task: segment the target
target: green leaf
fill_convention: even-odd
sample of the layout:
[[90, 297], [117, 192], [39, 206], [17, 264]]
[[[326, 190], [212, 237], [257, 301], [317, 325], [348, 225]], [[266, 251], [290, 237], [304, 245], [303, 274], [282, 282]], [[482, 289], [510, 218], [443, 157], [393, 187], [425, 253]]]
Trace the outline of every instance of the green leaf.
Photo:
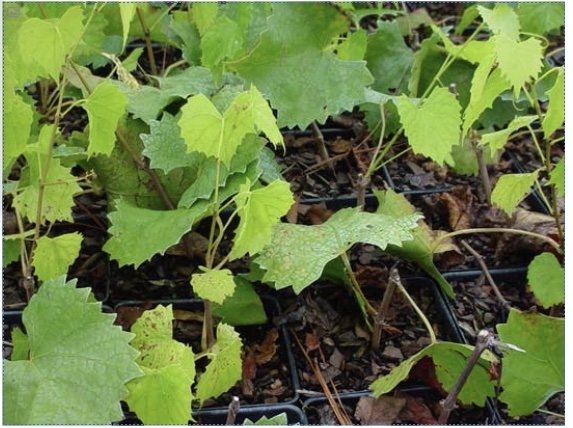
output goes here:
[[366, 30], [360, 28], [349, 34], [345, 40], [337, 46], [337, 58], [344, 61], [358, 61], [363, 60], [366, 53], [368, 37]]
[[520, 23], [517, 15], [511, 7], [505, 4], [497, 4], [493, 9], [489, 9], [483, 6], [478, 6], [477, 8], [484, 21], [488, 26], [491, 31], [495, 34], [501, 34], [513, 40], [518, 40], [520, 32]]
[[120, 402], [128, 394], [124, 384], [130, 380], [142, 374], [135, 362], [138, 353], [128, 344], [134, 336], [113, 325], [115, 315], [101, 313], [101, 303], [87, 303], [90, 288], [76, 289], [74, 280], [66, 283], [64, 277], [45, 282], [31, 299], [23, 314], [23, 323], [28, 333], [29, 355], [25, 360], [13, 361], [4, 361], [3, 394], [3, 422], [10, 425], [48, 425], [52, 424], [91, 425], [105, 425], [123, 418]]
[[193, 16], [198, 29], [201, 35], [203, 35], [215, 21], [217, 16], [218, 10], [218, 4], [214, 3], [195, 3], [192, 8]]
[[294, 202], [290, 188], [289, 183], [281, 180], [277, 180], [262, 188], [251, 190], [251, 183], [247, 182], [235, 197], [235, 201], [240, 221], [235, 231], [234, 244], [229, 256], [231, 260], [241, 257], [248, 253], [253, 255], [259, 251], [271, 241], [272, 227], [278, 223], [281, 217], [285, 215]]
[[405, 43], [397, 22], [396, 21], [390, 22], [380, 21], [377, 31], [373, 34], [369, 35], [367, 49], [365, 57], [368, 68], [376, 80], [372, 85], [372, 89], [385, 93], [400, 93], [402, 88], [408, 83], [409, 75], [413, 62], [414, 53]]
[[[464, 113], [462, 135], [465, 136], [474, 123], [486, 109], [491, 107], [500, 94], [511, 87], [510, 82], [504, 77], [499, 69], [496, 69], [490, 74], [489, 66], [486, 70], [480, 66], [476, 71], [472, 83], [472, 88], [470, 101]], [[478, 76], [478, 72], [485, 72], [487, 79], [483, 85], [483, 91], [479, 92], [473, 92], [474, 85]]]
[[287, 415], [285, 412], [278, 414], [269, 418], [265, 414], [256, 421], [252, 421], [247, 418], [244, 420], [243, 425], [260, 425], [269, 426], [284, 425], [288, 425], [288, 420]]
[[529, 82], [531, 78], [536, 80], [542, 68], [543, 50], [540, 39], [530, 38], [524, 41], [515, 40], [505, 36], [504, 35], [494, 36], [494, 49], [496, 53], [499, 67], [502, 73], [510, 82], [513, 88], [514, 98], [518, 98], [523, 85]]
[[400, 97], [397, 106], [404, 129], [410, 145], [415, 153], [420, 153], [431, 158], [439, 164], [443, 164], [447, 161], [452, 163], [451, 154], [452, 146], [459, 144], [460, 140], [460, 128], [461, 122], [460, 111], [461, 107], [455, 96], [445, 88], [435, 88], [428, 98], [417, 105], [404, 95]]
[[137, 9], [137, 4], [133, 3], [119, 3], [119, 9], [121, 18], [122, 26], [122, 33], [123, 47], [125, 47], [130, 27], [130, 24], [134, 17]]
[[4, 169], [8, 166], [19, 156], [24, 152], [32, 127], [34, 111], [30, 105], [23, 101], [21, 97], [14, 94], [11, 89], [6, 88], [4, 103], [3, 150], [3, 155]]
[[10, 359], [12, 361], [28, 360], [29, 356], [30, 348], [30, 344], [27, 335], [20, 330], [21, 329], [17, 327], [12, 330], [11, 335], [12, 342], [14, 346]]
[[59, 19], [44, 20], [36, 18], [31, 18], [23, 22], [18, 33], [19, 44], [22, 58], [39, 76], [52, 78], [55, 82], [59, 81], [60, 69], [65, 62], [66, 56], [74, 45], [81, 38], [83, 26], [83, 11], [81, 6], [68, 7], [64, 15]]
[[255, 261], [262, 268], [266, 270], [263, 280], [273, 282], [276, 289], [292, 286], [297, 294], [320, 277], [326, 264], [346, 251], [357, 242], [372, 244], [383, 250], [390, 244], [399, 245], [404, 241], [412, 239], [410, 230], [416, 227], [416, 222], [421, 217], [417, 215], [405, 216], [399, 219], [384, 215], [362, 212], [356, 207], [355, 209], [342, 209], [331, 216], [327, 222], [317, 226], [310, 226], [280, 223], [274, 227], [270, 244], [265, 247]]
[[131, 410], [136, 412], [137, 416], [144, 424], [155, 425], [187, 424], [191, 417], [190, 411], [192, 398], [191, 389], [195, 375], [195, 358], [191, 348], [173, 339], [173, 316], [171, 304], [166, 307], [159, 305], [153, 310], [145, 311], [132, 327], [131, 330], [136, 336], [131, 345], [141, 352], [137, 362], [144, 372], [144, 377], [131, 380], [127, 385], [130, 393], [126, 400]]
[[510, 135], [517, 130], [530, 125], [538, 117], [533, 115], [528, 115], [526, 116], [517, 116], [503, 129], [499, 131], [483, 134], [481, 136], [479, 143], [480, 146], [488, 145], [492, 151], [500, 150], [503, 149]]
[[[377, 379], [369, 386], [376, 398], [391, 391], [401, 382], [407, 378], [412, 368], [424, 357], [430, 357], [434, 363], [437, 379], [446, 391], [450, 391], [457, 381], [473, 350], [473, 346], [448, 342], [438, 342], [428, 346], [409, 358], [403, 361], [388, 374]], [[491, 380], [488, 370], [489, 363], [482, 357], [471, 372], [464, 386], [457, 397], [464, 404], [475, 404], [483, 407], [487, 398], [494, 395], [495, 382]]]
[[254, 325], [260, 325], [267, 322], [267, 316], [260, 297], [255, 290], [251, 282], [244, 278], [239, 276], [234, 276], [235, 288], [233, 294], [225, 299], [222, 305], [215, 302], [212, 305], [212, 310], [214, 315], [221, 318], [225, 323], [233, 326]]
[[227, 269], [211, 269], [201, 266], [200, 269], [203, 273], [197, 274], [193, 274], [190, 282], [194, 292], [201, 298], [221, 304], [225, 301], [225, 299], [233, 294], [235, 290], [235, 283], [233, 277], [233, 273]]
[[561, 318], [555, 318], [536, 313], [521, 312], [515, 309], [511, 309], [506, 324], [497, 324], [497, 330], [502, 341], [517, 346], [526, 352], [507, 351], [504, 356], [501, 380], [502, 392], [499, 399], [508, 405], [508, 412], [511, 417], [531, 414], [548, 400], [554, 394], [565, 390], [565, 320]]
[[238, 51], [243, 47], [244, 39], [244, 33], [239, 25], [234, 21], [225, 16], [219, 16], [202, 36], [201, 41], [201, 46], [202, 54], [201, 61], [202, 65], [212, 69], [219, 64], [225, 59], [233, 58]]
[[188, 153], [183, 139], [180, 135], [180, 129], [174, 117], [165, 111], [162, 117], [161, 121], [153, 120], [149, 121], [150, 129], [150, 134], [141, 134], [141, 139], [145, 147], [142, 154], [150, 159], [150, 167], [156, 169], [161, 169], [166, 173], [181, 167], [187, 167], [198, 164], [200, 160], [204, 160], [204, 156], [196, 152]]
[[565, 302], [565, 273], [564, 269], [554, 255], [550, 253], [542, 253], [535, 257], [529, 266], [527, 275], [528, 283], [537, 300], [546, 308]]
[[120, 117], [125, 114], [125, 109], [128, 103], [127, 96], [115, 85], [108, 81], [105, 81], [97, 86], [94, 90], [88, 97], [83, 107], [88, 113], [90, 131], [89, 134], [89, 144], [87, 152], [89, 156], [99, 153], [110, 155], [115, 145], [115, 133]]
[[531, 173], [513, 174], [506, 174], [501, 176], [498, 180], [492, 193], [491, 198], [492, 202], [499, 206], [504, 211], [510, 216], [520, 201], [526, 197], [531, 192], [531, 188], [535, 182], [538, 175], [538, 170]]
[[78, 233], [69, 233], [53, 238], [46, 236], [39, 237], [34, 253], [34, 263], [35, 273], [41, 281], [51, 279], [65, 275], [79, 254], [83, 237]]
[[206, 212], [209, 203], [197, 203], [192, 208], [164, 211], [139, 208], [123, 200], [117, 200], [116, 205], [116, 210], [109, 214], [109, 219], [112, 225], [109, 229], [110, 237], [102, 249], [110, 254], [111, 258], [117, 260], [120, 266], [133, 264], [136, 268], [142, 263], [158, 253], [163, 254], [169, 247], [178, 243], [183, 234], [189, 231], [193, 226]]
[[543, 119], [542, 126], [545, 139], [548, 139], [559, 127], [563, 126], [565, 118], [565, 98], [564, 75], [564, 67], [560, 67], [558, 70], [557, 78], [554, 85], [547, 93], [549, 100], [546, 116]]
[[[384, 251], [389, 254], [403, 258], [418, 265], [435, 280], [449, 297], [454, 297], [454, 293], [452, 287], [443, 276], [436, 267], [433, 262], [433, 258], [434, 254], [450, 249], [446, 244], [436, 247], [434, 233], [422, 219], [420, 219], [415, 229], [412, 230], [413, 239], [405, 241], [398, 245], [389, 244]], [[399, 194], [390, 189], [383, 191], [373, 190], [379, 204], [376, 213], [389, 216], [397, 220], [416, 213], [415, 209], [402, 194]]]
[[19, 239], [8, 239], [4, 235], [2, 245], [2, 265], [4, 268], [13, 262], [17, 261], [20, 257], [21, 243]]
[[250, 133], [264, 132], [269, 140], [276, 146], [283, 143], [282, 136], [276, 124], [272, 111], [262, 96], [254, 86], [250, 91], [238, 94], [222, 116], [212, 103], [202, 94], [191, 97], [182, 108], [182, 115], [178, 123], [181, 128], [181, 134], [187, 145], [188, 151], [197, 151], [221, 160], [225, 165], [229, 165], [232, 158], [245, 136]]
[[217, 397], [231, 388], [237, 381], [241, 379], [242, 368], [241, 355], [241, 349], [242, 343], [239, 334], [234, 331], [233, 327], [220, 322], [217, 327], [217, 341], [208, 354], [210, 361], [205, 371], [201, 376], [197, 384], [196, 396], [202, 404], [208, 399]]
[[[48, 172], [46, 178], [46, 183], [51, 183], [44, 188], [41, 218], [41, 223], [49, 222], [52, 223], [58, 220], [73, 222], [72, 213], [71, 209], [74, 205], [73, 195], [82, 192], [82, 188], [77, 184], [77, 177], [71, 175], [69, 169], [62, 167], [59, 159], [50, 159]], [[25, 155], [28, 162], [26, 170], [30, 172], [31, 176], [37, 178], [29, 183], [25, 189], [14, 198], [14, 205], [21, 215], [27, 217], [33, 224], [36, 220], [36, 214], [38, 210], [38, 202], [40, 185], [39, 181], [40, 169], [43, 165], [40, 166], [38, 158], [35, 154]]]
[[565, 25], [565, 2], [551, 2], [543, 3], [518, 3], [517, 11], [523, 32], [532, 33], [543, 35], [559, 29]]
[[273, 13], [268, 19], [268, 30], [262, 34], [260, 41], [250, 53], [242, 59], [232, 64], [247, 81], [254, 83], [259, 90], [268, 96], [273, 107], [278, 110], [278, 122], [280, 127], [285, 126], [306, 128], [311, 121], [324, 122], [328, 116], [338, 113], [343, 110], [350, 110], [364, 98], [364, 88], [372, 82], [372, 78], [363, 61], [340, 61], [328, 48], [334, 38], [347, 31], [349, 25], [344, 16], [328, 4], [316, 3], [274, 3]]
[[550, 174], [550, 178], [549, 183], [555, 185], [559, 196], [565, 196], [565, 169], [564, 171], [565, 163], [565, 159], [563, 156], [559, 161], [552, 170]]

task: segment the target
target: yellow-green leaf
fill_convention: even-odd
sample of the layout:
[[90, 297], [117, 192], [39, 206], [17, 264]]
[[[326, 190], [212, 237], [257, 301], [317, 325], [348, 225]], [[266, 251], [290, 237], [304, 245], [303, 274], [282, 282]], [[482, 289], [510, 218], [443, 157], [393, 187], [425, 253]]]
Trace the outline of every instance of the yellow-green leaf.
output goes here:
[[203, 267], [201, 269], [203, 273], [197, 274], [193, 274], [191, 278], [191, 285], [195, 293], [202, 298], [208, 300], [221, 304], [223, 303], [226, 298], [232, 295], [235, 289], [235, 284], [232, 272], [227, 269], [218, 269], [214, 270]]
[[547, 111], [542, 123], [545, 139], [547, 139], [560, 127], [564, 124], [565, 114], [565, 98], [564, 75], [564, 67], [559, 67], [557, 77], [554, 85], [547, 93], [549, 100]]
[[513, 211], [520, 201], [526, 197], [531, 191], [531, 189], [538, 175], [538, 170], [531, 173], [513, 174], [507, 174], [500, 177], [496, 184], [491, 196], [491, 200], [509, 215], [511, 215]]
[[565, 271], [563, 267], [552, 253], [542, 253], [535, 257], [528, 267], [527, 279], [530, 287], [536, 298], [544, 308], [549, 308], [554, 305], [560, 304], [565, 302]]
[[78, 256], [81, 247], [82, 235], [78, 233], [70, 233], [53, 238], [46, 236], [39, 238], [37, 242], [37, 246], [34, 252], [34, 261], [35, 273], [41, 281], [55, 278], [66, 274], [70, 265], [73, 263]]

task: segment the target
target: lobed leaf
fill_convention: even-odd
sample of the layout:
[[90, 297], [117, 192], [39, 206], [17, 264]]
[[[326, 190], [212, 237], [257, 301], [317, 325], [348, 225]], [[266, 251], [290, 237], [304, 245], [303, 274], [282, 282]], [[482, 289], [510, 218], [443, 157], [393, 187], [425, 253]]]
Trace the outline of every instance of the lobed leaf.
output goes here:
[[190, 411], [192, 398], [191, 389], [195, 376], [195, 358], [191, 348], [173, 339], [173, 316], [171, 304], [166, 307], [159, 305], [155, 309], [146, 311], [142, 315], [130, 329], [136, 335], [131, 345], [141, 352], [137, 362], [144, 372], [144, 376], [130, 381], [127, 385], [130, 393], [126, 400], [131, 410], [135, 412], [144, 424], [156, 425], [187, 424], [191, 417]]
[[[114, 315], [101, 313], [101, 303], [88, 303], [89, 288], [76, 289], [75, 280], [66, 283], [64, 277], [44, 282], [23, 312], [23, 322], [27, 332], [27, 344], [21, 340], [17, 342], [23, 347], [28, 346], [29, 352], [25, 359], [14, 361], [4, 361], [3, 398], [3, 422], [10, 425], [42, 424], [105, 425], [123, 418], [120, 402], [127, 394], [125, 383], [142, 374], [135, 362], [138, 353], [128, 343], [135, 335], [123, 331], [118, 327], [113, 325]], [[23, 356], [22, 349], [14, 349], [16, 355]]]
[[517, 13], [523, 32], [533, 33], [543, 35], [559, 29], [565, 24], [565, 2], [549, 2], [547, 3], [519, 3], [517, 9]]
[[565, 319], [551, 317], [538, 313], [521, 312], [515, 309], [511, 309], [506, 323], [496, 325], [501, 341], [517, 346], [526, 352], [508, 351], [504, 354], [501, 384], [503, 390], [499, 399], [508, 405], [508, 412], [511, 417], [531, 414], [548, 400], [553, 394], [565, 390]]
[[453, 163], [450, 155], [453, 146], [460, 143], [460, 129], [461, 121], [460, 112], [461, 108], [454, 94], [445, 88], [435, 88], [429, 97], [417, 105], [404, 95], [400, 97], [397, 105], [404, 131], [414, 152], [423, 154], [442, 164], [447, 161]]
[[502, 130], [494, 132], [482, 134], [479, 143], [480, 146], [488, 145], [492, 151], [501, 150], [505, 145], [510, 135], [517, 130], [530, 125], [538, 117], [533, 115], [528, 115], [524, 116], [517, 116]]
[[217, 341], [208, 354], [210, 361], [205, 371], [199, 379], [197, 385], [196, 396], [202, 404], [209, 398], [216, 397], [230, 389], [241, 377], [242, 370], [241, 351], [242, 342], [238, 333], [230, 326], [220, 322], [217, 327]]
[[363, 212], [357, 209], [342, 209], [331, 216], [327, 222], [317, 226], [310, 226], [280, 223], [274, 227], [270, 244], [263, 248], [255, 262], [266, 271], [262, 281], [273, 282], [276, 289], [292, 286], [295, 292], [299, 293], [306, 287], [320, 278], [326, 264], [346, 251], [353, 245], [359, 242], [374, 245], [384, 250], [388, 244], [400, 245], [404, 241], [412, 239], [411, 229], [415, 228], [420, 215], [413, 215], [396, 218], [385, 215]]
[[563, 126], [565, 118], [565, 98], [564, 75], [564, 67], [559, 67], [557, 73], [557, 78], [553, 87], [546, 92], [549, 99], [549, 103], [547, 108], [547, 112], [542, 122], [542, 126], [545, 139], [548, 139], [559, 127]]
[[133, 264], [136, 268], [142, 263], [158, 253], [163, 254], [169, 247], [178, 243], [183, 234], [191, 230], [193, 226], [205, 213], [209, 205], [207, 202], [198, 203], [188, 209], [181, 208], [176, 210], [164, 211], [139, 208], [121, 199], [116, 202], [116, 210], [110, 213], [108, 217], [112, 224], [109, 230], [111, 236], [102, 249], [110, 254], [111, 258], [117, 260], [120, 266]]
[[551, 306], [560, 304], [565, 302], [565, 270], [554, 255], [551, 253], [542, 253], [535, 257], [528, 267], [527, 279], [530, 287], [536, 298], [544, 308], [550, 308]]
[[562, 157], [552, 170], [550, 174], [550, 178], [549, 183], [555, 185], [558, 193], [561, 197], [565, 195], [565, 169], [564, 171], [565, 163], [565, 159], [566, 158]]
[[478, 11], [489, 28], [495, 35], [502, 34], [511, 39], [518, 40], [520, 32], [520, 23], [517, 15], [511, 7], [505, 4], [496, 4], [493, 9], [489, 9], [483, 6], [477, 6]]
[[66, 274], [69, 268], [78, 257], [83, 237], [78, 233], [70, 233], [52, 238], [44, 235], [38, 239], [36, 247], [34, 251], [34, 260], [35, 275], [37, 275], [39, 280], [43, 281], [61, 276]]
[[233, 247], [229, 255], [230, 259], [240, 258], [248, 253], [253, 255], [263, 249], [271, 240], [272, 227], [278, 223], [280, 219], [289, 209], [294, 202], [289, 184], [281, 180], [276, 180], [266, 186], [252, 191], [250, 180], [242, 186], [238, 195], [234, 198], [240, 220], [239, 224], [235, 230], [235, 236], [233, 242]]

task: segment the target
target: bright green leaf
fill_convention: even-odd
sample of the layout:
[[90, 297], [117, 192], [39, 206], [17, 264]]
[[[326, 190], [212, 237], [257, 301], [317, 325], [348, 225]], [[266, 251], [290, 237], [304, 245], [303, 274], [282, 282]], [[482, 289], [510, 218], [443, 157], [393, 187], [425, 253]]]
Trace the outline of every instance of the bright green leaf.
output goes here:
[[366, 53], [368, 34], [364, 29], [360, 28], [349, 34], [345, 40], [337, 46], [337, 58], [344, 61], [358, 61], [363, 60]]
[[241, 351], [242, 342], [238, 333], [236, 333], [232, 327], [223, 323], [219, 323], [217, 327], [217, 341], [208, 354], [210, 361], [205, 371], [201, 376], [197, 384], [196, 396], [202, 404], [209, 398], [216, 397], [230, 389], [241, 377], [242, 370]]
[[10, 361], [28, 360], [29, 356], [30, 349], [30, 345], [28, 337], [19, 327], [15, 327], [11, 332], [11, 341], [14, 347], [10, 356]]
[[201, 35], [204, 35], [209, 28], [215, 21], [217, 16], [218, 10], [218, 4], [214, 3], [207, 3], [197, 3], [193, 4], [192, 10], [194, 19], [198, 29]]
[[235, 290], [235, 284], [232, 272], [227, 269], [209, 269], [205, 267], [199, 267], [203, 273], [193, 274], [190, 281], [194, 292], [201, 298], [221, 304], [225, 301], [225, 299], [233, 294]]
[[203, 35], [201, 39], [201, 47], [202, 53], [201, 62], [203, 66], [208, 67], [212, 69], [225, 59], [233, 58], [236, 53], [241, 49], [244, 41], [244, 33], [237, 23], [225, 16], [219, 16]]
[[252, 421], [247, 418], [244, 420], [243, 425], [264, 425], [262, 426], [288, 425], [288, 421], [287, 414], [284, 412], [271, 417], [268, 417], [264, 415], [256, 421]]
[[64, 424], [79, 425], [108, 425], [123, 418], [120, 402], [128, 394], [124, 384], [130, 380], [142, 374], [135, 362], [138, 353], [128, 344], [135, 335], [123, 331], [113, 324], [115, 315], [101, 313], [101, 303], [87, 303], [89, 288], [75, 288], [75, 281], [67, 282], [63, 278], [45, 282], [31, 299], [23, 314], [23, 322], [28, 333], [29, 355], [25, 360], [13, 361], [4, 361], [3, 396], [3, 423], [10, 425], [60, 425]]
[[517, 11], [523, 32], [533, 33], [541, 35], [546, 35], [554, 30], [558, 30], [565, 25], [565, 2], [526, 2], [518, 4]]
[[428, 98], [417, 105], [404, 95], [400, 97], [397, 106], [404, 129], [410, 145], [415, 153], [420, 153], [431, 158], [440, 164], [447, 161], [452, 162], [450, 153], [453, 146], [460, 143], [460, 128], [461, 122], [460, 111], [461, 107], [455, 96], [445, 88], [435, 88]]
[[[375, 398], [392, 391], [401, 381], [406, 380], [412, 368], [424, 357], [430, 357], [434, 363], [437, 379], [446, 391], [450, 391], [456, 383], [472, 352], [473, 346], [448, 342], [439, 342], [430, 345], [409, 358], [403, 361], [388, 374], [377, 379], [370, 386]], [[460, 392], [458, 398], [464, 404], [475, 404], [483, 407], [487, 398], [494, 395], [495, 382], [491, 380], [488, 370], [489, 362], [481, 358], [471, 372], [466, 383]]]
[[482, 133], [479, 145], [483, 146], [488, 145], [492, 151], [501, 150], [505, 145], [510, 135], [517, 130], [527, 126], [533, 122], [538, 117], [533, 115], [529, 115], [525, 116], [517, 116], [503, 129], [499, 131], [483, 134]]
[[122, 30], [123, 46], [125, 46], [129, 32], [130, 24], [134, 17], [137, 9], [137, 4], [133, 3], [119, 3], [119, 7], [122, 25]]
[[373, 34], [369, 35], [365, 58], [368, 68], [376, 80], [372, 85], [372, 89], [385, 93], [393, 93], [400, 92], [401, 87], [406, 85], [408, 81], [410, 70], [412, 68], [414, 53], [405, 43], [397, 22], [390, 22], [380, 21], [377, 31]]
[[511, 308], [506, 324], [498, 324], [497, 328], [501, 341], [514, 345], [524, 350], [524, 353], [509, 350], [504, 354], [501, 380], [502, 392], [499, 399], [508, 405], [509, 416], [529, 415], [542, 405], [554, 394], [565, 390], [565, 320], [561, 318], [555, 318], [536, 313], [521, 312]]
[[12, 89], [6, 89], [5, 96], [3, 128], [3, 156], [4, 168], [24, 152], [31, 131], [33, 120], [33, 111], [32, 106], [23, 101], [21, 97], [14, 94], [11, 97]]
[[362, 212], [357, 209], [342, 209], [334, 214], [327, 222], [317, 226], [311, 226], [280, 223], [274, 227], [270, 244], [265, 247], [254, 261], [266, 271], [263, 280], [273, 282], [277, 289], [292, 286], [297, 294], [320, 277], [326, 264], [346, 251], [354, 244], [359, 242], [374, 245], [383, 250], [390, 244], [399, 245], [403, 242], [412, 238], [410, 231], [417, 226], [418, 215], [405, 216], [399, 219], [385, 215]]
[[111, 236], [102, 249], [110, 254], [111, 258], [117, 260], [120, 266], [132, 264], [137, 268], [141, 263], [158, 253], [163, 254], [169, 247], [178, 243], [183, 234], [189, 231], [198, 220], [204, 215], [208, 205], [207, 203], [198, 203], [189, 209], [180, 209], [164, 211], [139, 208], [120, 199], [116, 203], [116, 210], [109, 214], [109, 219], [112, 225], [108, 230]]
[[564, 171], [565, 163], [565, 159], [566, 158], [562, 157], [552, 170], [550, 174], [550, 178], [549, 183], [555, 185], [559, 195], [564, 197], [565, 193], [565, 169]]
[[491, 196], [491, 200], [509, 215], [511, 215], [514, 209], [522, 199], [523, 199], [531, 192], [531, 188], [535, 182], [535, 181], [539, 172], [535, 171], [531, 173], [513, 174], [506, 174], [501, 176], [497, 182]]
[[34, 253], [34, 261], [35, 273], [41, 281], [51, 279], [65, 275], [79, 254], [83, 237], [78, 233], [69, 233], [53, 238], [46, 236], [39, 237]]
[[21, 247], [21, 243], [19, 239], [8, 239], [4, 235], [2, 245], [2, 265], [4, 268], [13, 262], [19, 260]]
[[20, 49], [23, 60], [36, 71], [39, 76], [50, 77], [55, 81], [59, 81], [60, 69], [65, 62], [66, 56], [74, 45], [81, 37], [83, 25], [83, 11], [81, 6], [68, 7], [64, 15], [59, 19], [46, 20], [35, 18], [31, 18], [22, 23], [18, 36]]
[[114, 147], [116, 139], [115, 133], [120, 117], [125, 114], [125, 109], [128, 103], [127, 96], [116, 86], [109, 81], [105, 81], [96, 87], [93, 92], [89, 95], [83, 107], [87, 111], [89, 120], [89, 144], [87, 152], [89, 156], [99, 153], [110, 155]]
[[[433, 255], [452, 248], [447, 247], [445, 243], [440, 247], [436, 248], [435, 241], [435, 231], [431, 230], [421, 218], [416, 227], [412, 232], [413, 239], [404, 241], [398, 245], [389, 244], [384, 251], [389, 254], [400, 257], [415, 263], [419, 266], [435, 280], [449, 297], [455, 297], [451, 286], [438, 270], [433, 262]], [[389, 216], [398, 219], [415, 214], [416, 210], [403, 195], [389, 189], [385, 191], [374, 191], [379, 203], [377, 213]]]
[[213, 315], [221, 318], [225, 323], [233, 326], [254, 325], [260, 325], [267, 322], [267, 316], [262, 302], [260, 297], [253, 287], [252, 283], [246, 279], [240, 276], [234, 276], [235, 288], [233, 294], [225, 299], [223, 304], [212, 303], [212, 307]]
[[137, 336], [130, 344], [140, 352], [137, 362], [144, 372], [144, 377], [134, 379], [127, 384], [130, 394], [126, 400], [131, 410], [136, 412], [138, 417], [144, 424], [157, 425], [187, 424], [191, 417], [190, 411], [192, 398], [191, 389], [195, 375], [195, 361], [193, 352], [191, 348], [173, 339], [173, 315], [171, 305], [166, 307], [160, 305], [153, 310], [145, 311], [132, 327], [131, 331]]
[[[51, 159], [49, 164], [48, 171], [46, 178], [46, 183], [51, 183], [44, 188], [41, 218], [42, 225], [46, 222], [52, 223], [58, 220], [73, 222], [72, 213], [72, 208], [74, 204], [73, 196], [83, 191], [77, 183], [77, 177], [71, 175], [69, 169], [60, 166], [60, 159]], [[39, 180], [32, 180], [32, 182], [20, 193], [14, 199], [14, 205], [21, 215], [27, 217], [31, 222], [35, 222], [38, 209], [39, 187]], [[28, 163], [28, 167], [33, 177], [39, 177], [41, 167], [38, 163], [38, 158], [34, 155], [26, 156]]]
[[565, 118], [565, 98], [564, 75], [564, 67], [560, 67], [558, 70], [557, 78], [554, 85], [547, 93], [549, 100], [547, 111], [542, 123], [545, 139], [548, 139], [559, 127], [563, 126]]
[[[304, 128], [312, 121], [324, 122], [328, 116], [338, 113], [343, 110], [351, 110], [364, 96], [364, 88], [372, 82], [372, 78], [363, 61], [340, 61], [327, 49], [333, 39], [348, 30], [348, 22], [335, 8], [323, 3], [274, 3], [273, 13], [268, 19], [268, 30], [262, 34], [261, 39], [252, 52], [243, 59], [232, 64], [247, 81], [254, 83], [261, 92], [268, 96], [273, 107], [278, 110], [278, 118], [279, 126], [297, 126]], [[320, 27], [314, 24], [321, 21]]]
[[267, 186], [254, 190], [250, 190], [250, 182], [246, 183], [241, 189], [235, 200], [240, 221], [235, 231], [234, 244], [229, 255], [230, 259], [240, 258], [248, 253], [253, 255], [259, 251], [271, 241], [272, 227], [279, 222], [280, 218], [285, 215], [294, 202], [290, 188], [289, 183], [281, 180], [276, 180]]
[[496, 4], [493, 9], [489, 9], [483, 6], [478, 6], [477, 8], [484, 21], [495, 35], [501, 34], [513, 40], [518, 40], [520, 32], [520, 23], [517, 15], [511, 7], [505, 4]]
[[530, 287], [536, 298], [544, 308], [549, 308], [554, 305], [560, 304], [565, 302], [565, 273], [564, 269], [554, 255], [550, 253], [543, 253], [536, 256], [530, 264], [528, 268], [527, 279]]
[[513, 88], [514, 98], [518, 98], [523, 85], [529, 82], [531, 78], [536, 79], [542, 68], [543, 50], [540, 39], [530, 38], [524, 41], [514, 40], [502, 35], [494, 36], [494, 49], [496, 53], [499, 68], [504, 76], [509, 80]]

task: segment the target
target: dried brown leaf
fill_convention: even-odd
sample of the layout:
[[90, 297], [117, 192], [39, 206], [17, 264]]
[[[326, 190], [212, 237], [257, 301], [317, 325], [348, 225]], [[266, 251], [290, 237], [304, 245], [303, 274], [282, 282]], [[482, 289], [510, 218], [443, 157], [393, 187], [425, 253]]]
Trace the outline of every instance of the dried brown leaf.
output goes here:
[[356, 407], [354, 417], [360, 421], [362, 425], [390, 425], [396, 422], [398, 416], [406, 403], [406, 399], [382, 395], [376, 399], [376, 398], [368, 396], [366, 397], [361, 397]]
[[278, 329], [274, 328], [267, 332], [263, 343], [254, 346], [255, 360], [257, 365], [262, 365], [268, 363], [273, 357], [276, 353], [277, 348], [276, 341], [279, 335]]
[[397, 391], [396, 396], [406, 399], [406, 403], [399, 415], [401, 422], [409, 422], [421, 425], [437, 425], [437, 421], [430, 409], [426, 405], [421, 397], [413, 397], [407, 394]]

